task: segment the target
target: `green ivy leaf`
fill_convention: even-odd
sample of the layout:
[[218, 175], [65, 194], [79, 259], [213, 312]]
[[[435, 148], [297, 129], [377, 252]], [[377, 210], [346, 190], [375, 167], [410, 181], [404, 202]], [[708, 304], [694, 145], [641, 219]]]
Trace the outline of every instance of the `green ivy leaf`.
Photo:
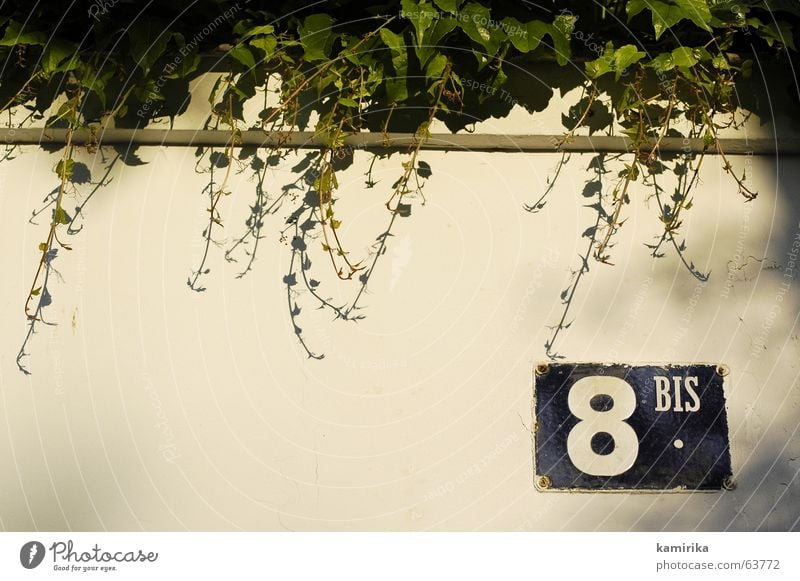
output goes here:
[[680, 67], [691, 67], [699, 62], [694, 53], [693, 49], [689, 47], [680, 47], [672, 51], [672, 60], [675, 66]]
[[437, 47], [442, 43], [443, 39], [457, 27], [456, 19], [449, 17], [437, 19], [432, 28], [429, 29], [426, 43], [421, 46], [418, 42], [415, 50], [421, 67], [426, 67], [431, 58], [437, 51]]
[[380, 31], [380, 36], [384, 43], [390, 50], [392, 55], [391, 59], [394, 69], [395, 77], [386, 79], [386, 86], [387, 96], [390, 102], [395, 103], [403, 101], [408, 98], [408, 91], [406, 81], [408, 63], [407, 48], [402, 35], [395, 33], [383, 27]]
[[271, 35], [267, 35], [250, 40], [249, 45], [264, 52], [266, 60], [269, 60], [272, 55], [274, 54], [278, 44], [278, 41], [276, 37]]
[[437, 45], [441, 42], [443, 38], [457, 27], [457, 21], [451, 17], [447, 17], [437, 20], [430, 33], [429, 40], [432, 44]]
[[313, 14], [305, 18], [302, 25], [298, 29], [302, 45], [304, 50], [305, 60], [310, 62], [328, 59], [334, 41], [336, 37], [331, 28], [335, 21], [330, 15], [322, 13], [318, 14]]
[[[485, 49], [487, 56], [492, 57], [496, 54], [502, 41], [507, 37], [500, 27], [491, 25], [491, 16], [488, 8], [472, 1], [461, 10], [458, 20], [458, 24], [468, 37]], [[479, 58], [479, 64], [483, 65], [483, 59]]]
[[254, 75], [255, 73], [255, 68], [256, 64], [255, 59], [250, 49], [245, 46], [240, 44], [230, 50], [229, 55], [237, 61], [246, 67], [247, 71]]
[[369, 94], [373, 94], [382, 83], [383, 81], [383, 68], [382, 64], [378, 63], [374, 69], [370, 70], [369, 75], [366, 80], [365, 86]]
[[402, 0], [401, 4], [402, 16], [413, 24], [414, 32], [414, 48], [420, 62], [421, 67], [424, 69], [432, 55], [435, 53], [438, 40], [429, 37], [428, 31], [435, 32], [435, 28], [439, 21], [440, 13], [431, 5], [424, 1], [419, 4], [413, 0]]
[[619, 80], [623, 72], [630, 66], [640, 61], [645, 55], [645, 53], [638, 50], [636, 46], [628, 44], [621, 47], [614, 52], [615, 79]]
[[56, 224], [61, 224], [65, 225], [70, 223], [70, 219], [66, 211], [60, 207], [56, 207], [54, 214], [54, 220]]
[[242, 36], [245, 38], [251, 37], [259, 35], [270, 35], [274, 33], [274, 26], [270, 25], [261, 25], [249, 29], [244, 32]]
[[658, 72], [666, 72], [674, 69], [675, 65], [672, 54], [670, 53], [662, 53], [650, 61], [648, 64], [649, 67], [654, 68]]
[[797, 50], [794, 43], [792, 26], [787, 23], [782, 21], [778, 21], [763, 25], [760, 29], [760, 33], [769, 46], [772, 47], [777, 42], [793, 50]]
[[94, 93], [101, 102], [103, 107], [106, 108], [106, 98], [105, 89], [108, 82], [114, 75], [114, 71], [107, 67], [101, 72], [84, 63], [79, 63], [77, 76], [83, 80], [83, 84], [87, 91]]
[[748, 79], [752, 76], [753, 64], [753, 59], [746, 59], [741, 66], [741, 74], [744, 79]]
[[[619, 98], [615, 104], [615, 108], [619, 115], [624, 115], [627, 111], [635, 108], [638, 104], [635, 93], [633, 90], [631, 85], [626, 85], [626, 86]], [[638, 128], [629, 128], [622, 131], [624, 133], [631, 131], [638, 132]]]
[[460, 0], [434, 0], [434, 4], [442, 10], [456, 14]]
[[387, 98], [392, 103], [396, 103], [404, 101], [408, 98], [408, 91], [405, 78], [403, 76], [398, 78], [387, 78], [385, 86], [386, 86]]
[[37, 31], [25, 30], [22, 24], [14, 20], [10, 20], [6, 28], [4, 36], [0, 41], [0, 46], [31, 45], [43, 45], [47, 43], [48, 35]]
[[592, 61], [587, 61], [584, 66], [587, 75], [592, 79], [596, 79], [612, 71], [615, 65], [614, 58], [614, 50], [612, 42], [608, 42], [605, 47], [603, 54], [598, 58]]
[[162, 92], [156, 84], [156, 80], [151, 78], [146, 78], [143, 83], [135, 86], [132, 91], [133, 95], [141, 102], [143, 103], [147, 101], [164, 101], [165, 98]]
[[729, 70], [730, 66], [728, 62], [724, 56], [720, 54], [714, 56], [712, 60], [712, 64], [716, 69], [721, 70]]
[[425, 74], [428, 80], [437, 79], [441, 77], [449, 61], [446, 56], [442, 54], [438, 54], [431, 60], [426, 68]]
[[[77, 56], [74, 56], [77, 49], [76, 45], [57, 38], [49, 42], [46, 47], [42, 56], [41, 65], [42, 70], [48, 77], [54, 73], [72, 69], [76, 67], [78, 63]], [[60, 67], [63, 62], [66, 67]]]
[[346, 60], [354, 65], [366, 68], [365, 72], [374, 70], [380, 66], [378, 58], [380, 55], [380, 37], [376, 35], [366, 39], [362, 36], [358, 36], [346, 34], [341, 34], [340, 39], [343, 48], [346, 49], [358, 45], [359, 47], [357, 51], [347, 50], [342, 50], [342, 54]]
[[173, 69], [168, 69], [174, 71], [170, 74], [163, 75], [165, 79], [184, 79], [196, 71], [200, 64], [200, 55], [195, 52], [189, 52], [178, 64], [178, 66]]
[[625, 7], [629, 20], [645, 9], [650, 10], [657, 41], [665, 31], [684, 19], [689, 19], [698, 27], [711, 32], [710, 24], [712, 16], [706, 0], [629, 0]]
[[540, 44], [542, 39], [545, 35], [550, 33], [550, 25], [544, 22], [536, 20], [525, 23], [523, 23], [513, 17], [507, 17], [502, 20], [508, 38], [513, 46], [522, 53], [527, 53], [536, 49]]
[[185, 78], [196, 70], [199, 66], [201, 60], [197, 51], [197, 47], [193, 46], [187, 49], [184, 36], [180, 33], [173, 33], [173, 38], [179, 49], [181, 57], [175, 65], [175, 61], [166, 65], [164, 77], [170, 79]]
[[629, 0], [625, 7], [628, 18], [628, 22], [635, 16], [645, 9], [650, 7], [649, 3], [644, 0]]
[[[497, 95], [499, 90], [506, 84], [508, 78], [502, 67], [498, 67], [497, 71], [491, 84], [491, 90], [479, 95], [479, 102], [484, 102]], [[501, 93], [505, 102], [513, 102], [511, 99], [510, 94], [506, 93]]]
[[588, 77], [592, 79], [596, 79], [612, 71], [612, 62], [610, 58], [602, 56], [593, 61], [589, 61], [585, 63], [585, 71]]
[[571, 56], [571, 49], [570, 40], [578, 17], [571, 14], [564, 13], [557, 16], [554, 20], [553, 24], [550, 28], [550, 35], [553, 41], [557, 63], [562, 66], [568, 63]]
[[438, 18], [439, 14], [431, 5], [424, 2], [418, 4], [413, 0], [402, 0], [401, 5], [403, 17], [411, 22], [414, 28], [416, 35], [416, 45], [419, 46], [430, 44], [427, 40], [425, 32], [430, 29]]
[[405, 41], [402, 34], [397, 34], [386, 28], [380, 29], [380, 35], [383, 42], [390, 50], [392, 54], [392, 59], [396, 72], [401, 72], [397, 70], [399, 66], [405, 72], [407, 65], [407, 53]]
[[128, 36], [130, 44], [129, 52], [131, 57], [138, 66], [148, 75], [152, 67], [165, 50], [172, 34], [166, 32], [168, 28], [148, 19], [131, 26], [128, 30]]
[[71, 158], [66, 160], [61, 160], [57, 163], [55, 171], [59, 179], [69, 179], [72, 177], [74, 166], [74, 162]]

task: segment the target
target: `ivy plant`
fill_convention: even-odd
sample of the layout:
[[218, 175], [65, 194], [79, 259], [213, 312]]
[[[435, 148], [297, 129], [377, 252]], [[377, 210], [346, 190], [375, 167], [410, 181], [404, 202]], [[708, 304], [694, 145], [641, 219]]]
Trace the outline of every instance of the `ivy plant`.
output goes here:
[[[649, 245], [653, 257], [676, 251], [695, 277], [707, 277], [686, 256], [681, 230], [684, 214], [691, 208], [705, 154], [715, 152], [745, 200], [756, 198], [746, 175], [737, 174], [720, 146], [719, 131], [742, 123], [736, 85], [751, 76], [755, 61], [795, 65], [800, 6], [792, 0], [568, 0], [533, 3], [501, 0], [390, 0], [374, 3], [338, 0], [301, 6], [285, 0], [262, 4], [227, 0], [197, 0], [190, 4], [118, 2], [4, 4], [0, 9], [0, 110], [8, 127], [62, 127], [67, 133], [55, 171], [57, 186], [32, 217], [48, 216], [24, 311], [31, 326], [17, 362], [25, 373], [26, 345], [53, 299], [49, 287], [59, 253], [71, 249], [63, 236], [81, 231], [85, 203], [67, 208], [68, 193], [77, 188], [103, 186], [82, 178], [72, 138], [79, 129], [101, 137], [105, 127], [138, 128], [180, 116], [194, 98], [189, 82], [210, 70], [220, 73], [208, 99], [207, 128], [227, 132], [225, 148], [198, 148], [196, 169], [209, 176], [203, 259], [191, 269], [187, 284], [192, 290], [203, 291], [209, 253], [222, 244], [226, 259], [243, 263], [241, 277], [252, 269], [268, 214], [286, 213], [285, 227], [274, 235], [292, 252], [291, 266], [283, 278], [295, 331], [309, 357], [322, 357], [307, 345], [300, 326], [302, 298], [309, 298], [345, 321], [362, 318], [360, 301], [397, 220], [407, 218], [432, 170], [420, 155], [435, 119], [455, 133], [488, 118], [506, 116], [517, 103], [536, 117], [558, 88], [563, 94], [578, 87], [583, 95], [564, 117], [564, 134], [553, 143], [557, 152], [580, 131], [628, 136], [632, 147], [626, 154], [594, 156], [584, 194], [598, 218], [585, 233], [588, 251], [561, 297], [566, 308], [545, 348], [556, 358], [555, 339], [566, 327], [570, 302], [591, 259], [612, 264], [614, 237], [625, 222], [625, 207], [637, 189], [656, 199], [664, 233]], [[398, 169], [398, 179], [386, 193], [387, 220], [372, 249], [362, 254], [347, 247], [335, 201], [343, 195], [340, 176], [354, 158], [345, 138], [360, 132], [406, 132], [415, 136]], [[250, 171], [254, 185], [253, 203], [242, 234], [223, 241], [220, 234], [231, 172]], [[298, 179], [292, 183], [269, 183], [267, 170], [287, 160], [285, 144], [293, 132], [311, 129], [324, 144], [293, 168]], [[321, 250], [337, 276], [356, 285], [353, 302], [334, 304], [313, 275], [311, 245]], [[562, 69], [540, 95], [510, 98], [521, 70], [539, 66]], [[662, 156], [659, 145], [665, 137], [701, 138], [704, 150]], [[277, 137], [268, 148], [247, 148], [240, 143], [243, 129], [260, 130]], [[538, 213], [569, 155], [564, 153], [547, 188], [525, 209]], [[111, 163], [142, 164], [134, 150], [119, 148]], [[256, 117], [244, 115], [249, 101], [258, 104]], [[5, 147], [4, 161], [18, 154], [14, 144]], [[100, 137], [86, 147], [104, 147]], [[614, 185], [604, 193], [603, 180]]]

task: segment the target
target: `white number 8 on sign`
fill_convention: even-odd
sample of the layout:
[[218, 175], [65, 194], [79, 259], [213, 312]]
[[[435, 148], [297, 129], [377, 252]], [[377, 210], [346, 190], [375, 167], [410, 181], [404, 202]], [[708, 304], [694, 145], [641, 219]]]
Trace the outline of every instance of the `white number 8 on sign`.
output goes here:
[[[614, 476], [625, 472], [635, 463], [639, 449], [638, 438], [632, 427], [624, 421], [633, 414], [636, 407], [636, 398], [632, 386], [622, 378], [607, 376], [593, 376], [580, 379], [573, 384], [568, 396], [568, 405], [571, 413], [580, 420], [569, 433], [567, 441], [567, 449], [570, 460], [581, 471], [587, 474], [599, 476]], [[612, 452], [604, 455], [594, 451], [591, 444], [592, 438], [599, 433], [607, 433], [614, 439], [614, 448]], [[590, 402], [597, 395], [607, 395], [614, 401], [610, 410], [598, 411], [592, 408]]]

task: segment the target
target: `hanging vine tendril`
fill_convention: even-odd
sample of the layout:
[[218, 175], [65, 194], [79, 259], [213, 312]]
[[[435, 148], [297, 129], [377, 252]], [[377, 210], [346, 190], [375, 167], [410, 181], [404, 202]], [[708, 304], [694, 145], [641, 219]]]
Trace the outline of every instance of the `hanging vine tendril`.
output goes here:
[[[262, 240], [270, 235], [265, 222], [281, 211], [290, 215], [274, 236], [292, 252], [286, 283], [290, 317], [299, 338], [300, 295], [306, 295], [340, 320], [360, 320], [361, 301], [399, 219], [410, 214], [409, 198], [419, 195], [432, 169], [418, 157], [435, 120], [456, 132], [521, 105], [537, 116], [544, 106], [539, 94], [508, 96], [514, 80], [533, 60], [582, 71], [584, 75], [559, 75], [554, 82], [564, 95], [581, 86], [581, 96], [552, 147], [555, 154], [581, 132], [626, 135], [630, 144], [629, 153], [601, 163], [621, 163], [608, 196], [595, 191], [597, 216], [587, 241], [589, 248], [565, 296], [566, 309], [545, 348], [550, 354], [561, 331], [569, 326], [567, 312], [591, 259], [612, 265], [615, 236], [624, 225], [626, 205], [645, 195], [655, 198], [664, 233], [649, 246], [655, 258], [671, 247], [690, 272], [702, 281], [708, 276], [687, 259], [682, 226], [696, 196], [704, 160], [713, 152], [748, 202], [758, 195], [720, 146], [719, 131], [736, 125], [736, 84], [748, 78], [755, 58], [795, 65], [799, 10], [785, 2], [773, 10], [766, 3], [701, 0], [690, 3], [629, 0], [563, 1], [557, 7], [506, 1], [400, 0], [384, 3], [380, 9], [349, 2], [308, 5], [278, 2], [264, 8], [221, 0], [198, 0], [190, 8], [117, 3], [107, 8], [106, 19], [94, 18], [79, 7], [37, 3], [36, 13], [23, 3], [8, 7], [0, 28], [0, 56], [6, 63], [0, 85], [0, 109], [8, 129], [24, 128], [46, 117], [46, 127], [70, 128], [56, 172], [60, 181], [31, 219], [52, 211], [50, 226], [24, 308], [30, 331], [17, 360], [21, 369], [27, 343], [51, 298], [48, 286], [58, 252], [69, 248], [60, 237], [62, 225], [75, 235], [87, 220], [86, 206], [107, 174], [69, 216], [63, 202], [74, 186], [73, 131], [90, 129], [97, 138], [87, 149], [101, 149], [104, 127], [140, 127], [182, 114], [190, 97], [190, 82], [207, 72], [208, 56], [224, 63], [210, 98], [212, 112], [206, 125], [230, 134], [225, 147], [201, 149], [197, 168], [208, 172], [207, 201], [208, 220], [203, 232], [203, 253], [186, 282], [193, 291], [205, 290], [212, 249], [225, 245], [224, 258], [231, 262], [244, 259], [238, 278], [251, 271]], [[364, 131], [384, 134], [414, 130], [414, 140], [385, 204], [391, 215], [370, 249], [345, 248], [345, 219], [335, 205], [343, 195], [339, 177], [348, 165], [340, 160], [348, 138]], [[243, 233], [235, 237], [222, 237], [226, 199], [232, 176], [248, 170], [255, 192]], [[293, 183], [271, 183], [272, 171], [292, 156], [284, 147], [291, 134], [311, 125], [323, 148], [295, 168], [301, 177]], [[354, 300], [337, 305], [321, 291], [321, 277], [311, 274], [310, 245], [320, 245], [341, 284], [354, 284]], [[563, 151], [544, 190], [525, 210], [540, 212], [572, 156]], [[704, 150], [666, 156], [660, 151], [664, 138], [702, 139]], [[240, 127], [258, 128], [271, 138], [266, 148], [241, 148]], [[142, 164], [132, 146], [118, 151], [113, 163]], [[590, 29], [604, 43], [590, 46], [576, 33]], [[12, 161], [19, 148], [9, 143], [0, 162]], [[252, 99], [262, 100], [257, 119], [249, 118]], [[666, 170], [676, 174], [674, 184], [667, 184]], [[131, 23], [122, 33], [113, 22]], [[92, 30], [80, 41], [75, 30]], [[319, 356], [302, 343], [309, 357]]]

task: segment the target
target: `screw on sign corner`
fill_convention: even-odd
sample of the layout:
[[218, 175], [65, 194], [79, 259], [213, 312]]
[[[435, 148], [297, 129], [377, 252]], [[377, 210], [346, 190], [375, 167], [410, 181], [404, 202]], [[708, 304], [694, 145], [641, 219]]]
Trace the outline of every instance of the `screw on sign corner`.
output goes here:
[[537, 487], [541, 490], [545, 490], [550, 488], [552, 484], [550, 477], [546, 475], [542, 475], [537, 477], [536, 483]]
[[550, 368], [549, 364], [545, 363], [540, 363], [536, 365], [535, 370], [536, 375], [539, 376], [544, 375], [548, 373]]
[[719, 364], [716, 368], [716, 373], [721, 377], [725, 377], [729, 374], [730, 370], [728, 366], [723, 364]]
[[724, 479], [722, 485], [725, 491], [731, 491], [736, 489], [736, 483], [733, 479], [733, 478], [729, 476]]

